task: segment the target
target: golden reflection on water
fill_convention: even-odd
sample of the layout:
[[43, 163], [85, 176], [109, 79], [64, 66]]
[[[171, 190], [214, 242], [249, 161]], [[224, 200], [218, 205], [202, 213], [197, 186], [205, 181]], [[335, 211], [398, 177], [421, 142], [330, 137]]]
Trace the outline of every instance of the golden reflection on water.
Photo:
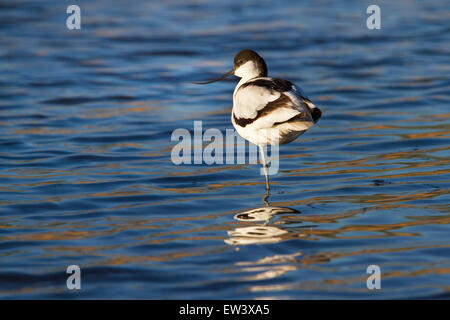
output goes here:
[[[237, 263], [236, 267], [240, 271], [260, 272], [253, 276], [253, 279], [266, 279], [302, 268], [313, 270], [321, 270], [320, 265], [328, 263], [335, 260], [352, 256], [384, 253], [407, 252], [423, 249], [432, 248], [448, 248], [450, 245], [422, 245], [422, 246], [380, 249], [367, 249], [347, 253], [323, 252], [311, 255], [304, 255], [300, 252], [284, 256], [276, 255], [255, 261], [249, 261]], [[370, 290], [361, 288], [354, 288], [350, 289], [352, 285], [365, 283], [367, 278], [363, 271], [361, 277], [348, 277], [339, 279], [333, 278], [327, 278], [314, 281], [306, 279], [301, 279], [297, 282], [283, 285], [253, 285], [249, 286], [248, 290], [254, 292], [266, 292], [298, 289], [296, 290], [322, 290], [331, 291], [337, 289], [332, 286], [338, 286], [339, 290], [348, 291], [353, 291], [370, 292]], [[430, 263], [423, 262], [416, 265], [417, 270], [409, 271], [395, 271], [383, 273], [383, 282], [390, 278], [403, 277], [416, 277], [431, 274], [439, 274], [443, 275], [450, 274], [450, 268], [437, 266]], [[330, 275], [336, 274], [338, 269], [328, 269]], [[448, 290], [449, 286], [444, 283], [441, 285], [443, 290]], [[389, 263], [384, 266], [390, 265], [395, 266], [395, 263]], [[360, 268], [364, 271], [364, 267]]]

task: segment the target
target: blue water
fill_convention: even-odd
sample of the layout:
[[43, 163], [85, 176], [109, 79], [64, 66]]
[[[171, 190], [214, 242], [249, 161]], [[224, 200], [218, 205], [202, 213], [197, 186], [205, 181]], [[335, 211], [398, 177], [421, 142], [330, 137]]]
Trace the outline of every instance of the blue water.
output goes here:
[[[447, 1], [376, 1], [381, 9], [381, 30], [369, 30], [366, 26], [366, 1], [125, 1], [75, 1], [81, 8], [81, 30], [66, 29], [68, 1], [6, 1], [0, 3], [0, 298], [129, 298], [174, 299], [449, 298], [450, 286], [450, 194], [450, 89], [450, 13]], [[259, 164], [173, 165], [171, 133], [178, 127], [193, 131], [194, 120], [201, 120], [204, 128], [232, 129], [230, 114], [235, 78], [202, 87], [188, 82], [211, 79], [231, 68], [234, 54], [244, 48], [252, 48], [265, 58], [271, 76], [289, 79], [301, 87], [324, 114], [320, 122], [294, 142], [280, 148], [280, 172], [272, 178], [269, 208], [262, 203], [265, 187]], [[81, 267], [81, 290], [66, 289], [66, 267], [75, 264]], [[369, 290], [366, 285], [368, 265], [381, 267], [381, 290]], [[266, 208], [260, 212], [247, 212], [257, 208]]]

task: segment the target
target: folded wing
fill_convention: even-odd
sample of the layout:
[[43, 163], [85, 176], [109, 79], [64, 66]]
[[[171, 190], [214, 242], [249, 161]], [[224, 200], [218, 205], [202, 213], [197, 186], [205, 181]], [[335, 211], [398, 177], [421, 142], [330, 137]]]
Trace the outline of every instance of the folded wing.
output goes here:
[[[292, 127], [292, 130], [307, 130], [316, 122], [312, 114], [313, 109], [317, 108], [290, 82], [282, 79], [264, 78], [258, 78], [251, 81], [244, 83], [237, 91], [234, 97], [233, 115], [235, 123], [242, 127], [250, 126], [254, 129], [272, 128], [277, 126], [284, 125], [283, 127]], [[289, 126], [285, 126], [288, 122]]]

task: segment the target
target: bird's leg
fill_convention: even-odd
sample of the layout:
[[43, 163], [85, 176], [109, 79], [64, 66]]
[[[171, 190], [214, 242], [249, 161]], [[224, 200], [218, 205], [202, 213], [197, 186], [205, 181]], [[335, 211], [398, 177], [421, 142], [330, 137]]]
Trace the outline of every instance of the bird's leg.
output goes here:
[[[268, 191], [270, 190], [268, 174], [267, 165], [265, 157], [264, 147], [263, 146], [259, 146], [260, 154], [261, 154], [261, 158], [265, 175], [266, 183], [266, 190]], [[267, 196], [268, 198], [268, 193]]]
[[268, 202], [269, 195], [270, 197], [269, 189], [266, 189], [266, 192], [262, 199], [263, 203], [264, 201], [265, 206], [269, 207], [270, 205], [269, 200]]

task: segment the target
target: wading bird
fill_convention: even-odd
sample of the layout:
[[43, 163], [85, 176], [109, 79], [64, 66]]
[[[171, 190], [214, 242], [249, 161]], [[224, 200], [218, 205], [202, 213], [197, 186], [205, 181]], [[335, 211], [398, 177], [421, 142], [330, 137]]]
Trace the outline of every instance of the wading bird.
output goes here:
[[294, 85], [286, 80], [267, 77], [267, 66], [263, 58], [254, 51], [245, 49], [237, 53], [234, 58], [234, 68], [217, 79], [204, 82], [195, 82], [199, 84], [207, 84], [221, 80], [229, 76], [234, 75], [241, 78], [233, 93], [233, 105], [231, 119], [233, 126], [242, 137], [259, 147], [266, 180], [266, 191], [270, 189], [264, 148], [268, 145], [280, 145], [288, 143], [294, 140], [316, 123], [320, 119], [322, 112]]

